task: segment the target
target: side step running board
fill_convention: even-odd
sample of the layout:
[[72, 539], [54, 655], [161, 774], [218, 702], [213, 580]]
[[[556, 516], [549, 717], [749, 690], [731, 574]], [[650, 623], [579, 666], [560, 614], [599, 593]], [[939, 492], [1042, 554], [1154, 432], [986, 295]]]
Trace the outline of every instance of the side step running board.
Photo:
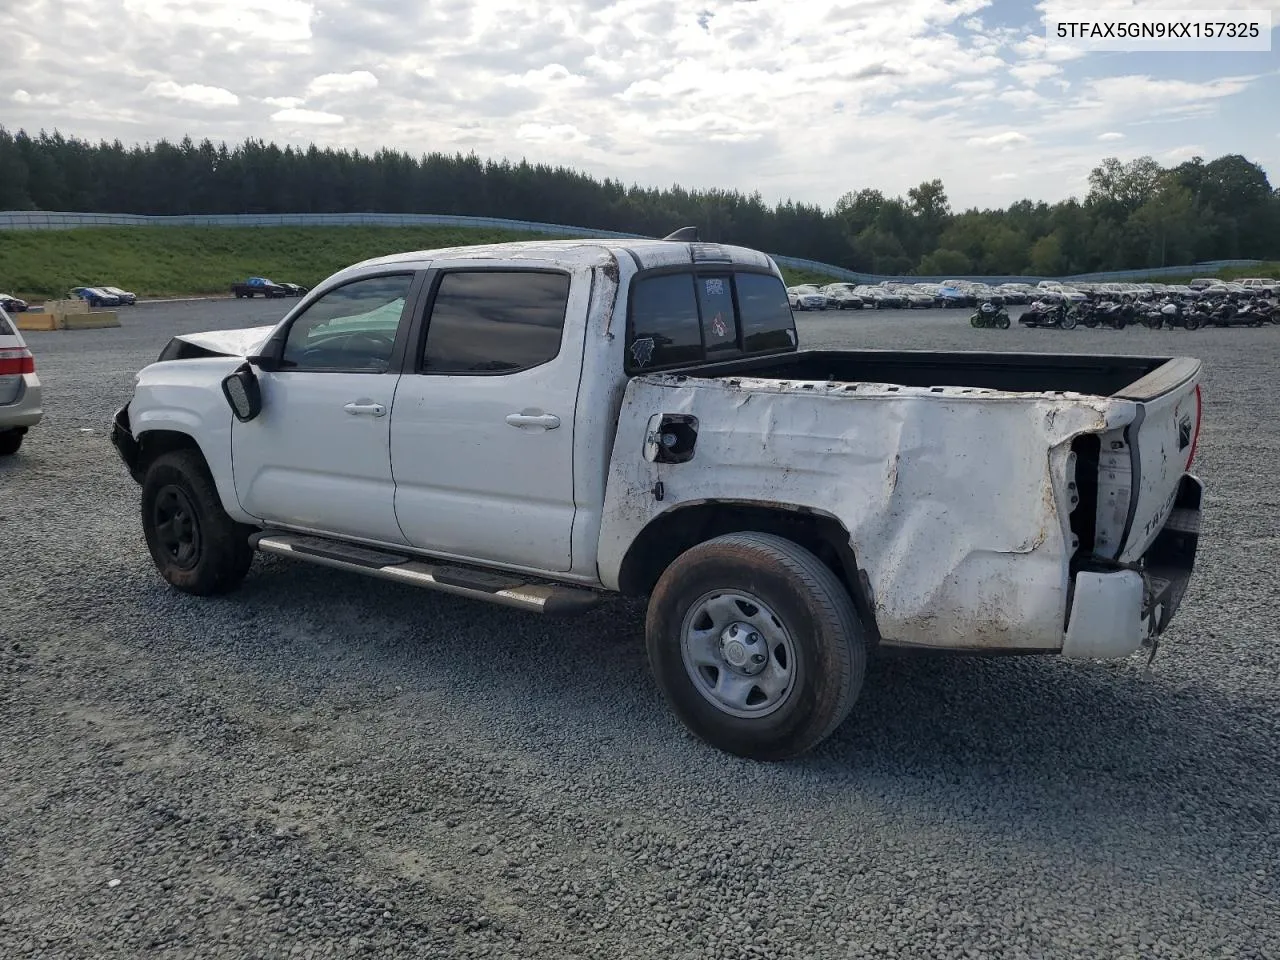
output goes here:
[[562, 616], [584, 612], [598, 605], [602, 595], [590, 590], [537, 581], [521, 575], [425, 561], [408, 556], [312, 536], [274, 531], [263, 531], [250, 536], [250, 544], [261, 552], [289, 557], [308, 562], [539, 613]]

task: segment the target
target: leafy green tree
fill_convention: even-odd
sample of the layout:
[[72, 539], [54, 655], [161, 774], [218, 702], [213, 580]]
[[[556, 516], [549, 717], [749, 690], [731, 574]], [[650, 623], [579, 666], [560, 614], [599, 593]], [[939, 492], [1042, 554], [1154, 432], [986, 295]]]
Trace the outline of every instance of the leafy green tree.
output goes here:
[[968, 274], [972, 268], [972, 261], [962, 252], [945, 248], [939, 248], [926, 255], [921, 261], [916, 273], [922, 276], [933, 276], [947, 278]]
[[1039, 238], [1031, 248], [1029, 270], [1033, 275], [1051, 277], [1065, 274], [1067, 262], [1063, 252], [1063, 243], [1058, 233], [1054, 232]]

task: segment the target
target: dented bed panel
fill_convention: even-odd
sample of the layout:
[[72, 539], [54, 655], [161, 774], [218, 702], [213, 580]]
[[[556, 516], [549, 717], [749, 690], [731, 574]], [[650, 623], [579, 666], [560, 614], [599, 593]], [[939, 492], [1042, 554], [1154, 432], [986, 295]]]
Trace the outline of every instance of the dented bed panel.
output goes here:
[[[1070, 441], [1079, 434], [1123, 427], [1134, 415], [1136, 404], [1085, 395], [1020, 394], [965, 388], [908, 388], [885, 384], [850, 384], [744, 379], [724, 381], [653, 375], [631, 381], [622, 403], [607, 488], [600, 543], [600, 568], [603, 584], [614, 589], [626, 549], [649, 521], [663, 512], [694, 502], [722, 499], [780, 503], [833, 515], [850, 531], [852, 547], [868, 579], [878, 628], [885, 642], [960, 649], [1059, 649], [1062, 645], [1071, 549], [1066, 490]], [[694, 458], [679, 464], [652, 463], [643, 458], [646, 429], [652, 414], [696, 415], [699, 422]], [[664, 497], [659, 502], [652, 491], [661, 480]]]

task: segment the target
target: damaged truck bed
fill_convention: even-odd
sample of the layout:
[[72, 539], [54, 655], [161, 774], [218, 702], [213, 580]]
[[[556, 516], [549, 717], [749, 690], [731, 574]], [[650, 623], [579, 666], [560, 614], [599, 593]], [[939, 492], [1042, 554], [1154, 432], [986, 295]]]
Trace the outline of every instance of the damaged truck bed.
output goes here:
[[763, 253], [674, 236], [665, 240], [537, 241], [400, 254], [356, 265], [325, 280], [273, 327], [180, 336], [139, 376], [132, 400], [117, 413], [112, 438], [141, 489], [143, 528], [158, 572], [176, 588], [199, 595], [227, 591], [247, 576], [255, 550], [536, 612], [564, 614], [588, 608], [614, 594], [647, 597], [646, 644], [653, 675], [666, 700], [690, 730], [723, 749], [764, 760], [799, 755], [830, 734], [855, 704], [868, 655], [883, 646], [1096, 658], [1128, 656], [1157, 641], [1180, 605], [1196, 556], [1202, 485], [1191, 473], [1201, 421], [1200, 363], [1193, 359], [922, 352], [801, 350], [778, 266]]
[[[846, 531], [882, 644], [965, 650], [1055, 652], [1081, 657], [1117, 657], [1135, 652], [1158, 623], [1139, 623], [1180, 599], [1182, 582], [1176, 576], [1147, 584], [1131, 567], [1143, 559], [1178, 508], [1177, 523], [1192, 528], [1199, 504], [1199, 485], [1188, 476], [1200, 419], [1197, 360], [1120, 357], [994, 354], [803, 351], [784, 357], [714, 365], [632, 380], [620, 416], [619, 439], [647, 429], [655, 411], [697, 423], [696, 456], [675, 464], [613, 456], [603, 545], [602, 567], [616, 566], [643, 525], [680, 504], [741, 500], [831, 517]], [[1102, 601], [1097, 586], [1119, 584], [1142, 612], [1122, 630], [1100, 631], [1087, 612]], [[661, 483], [661, 501], [649, 492]]]

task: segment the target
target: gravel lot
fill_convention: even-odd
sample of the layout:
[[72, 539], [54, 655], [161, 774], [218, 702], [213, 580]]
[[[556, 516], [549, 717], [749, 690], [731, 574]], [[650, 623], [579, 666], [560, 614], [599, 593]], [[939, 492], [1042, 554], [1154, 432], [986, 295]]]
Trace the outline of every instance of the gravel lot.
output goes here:
[[752, 765], [703, 748], [666, 711], [646, 669], [641, 605], [627, 604], [563, 623], [264, 557], [236, 595], [204, 602], [171, 592], [154, 572], [139, 532], [136, 491], [107, 440], [107, 421], [172, 332], [260, 324], [279, 317], [288, 304], [226, 301], [124, 309], [122, 329], [28, 334], [46, 389], [48, 417], [0, 472], [0, 957], [699, 957], [1280, 957], [1280, 631], [1276, 617], [1280, 327], [1197, 331], [972, 331], [965, 310], [801, 315], [804, 344], [1191, 354], [1206, 360], [1206, 419], [1197, 469], [1209, 485], [1198, 575], [1148, 679], [1140, 662], [1084, 664], [1044, 659], [901, 657], [874, 664], [855, 714], [820, 751], [792, 765]]

